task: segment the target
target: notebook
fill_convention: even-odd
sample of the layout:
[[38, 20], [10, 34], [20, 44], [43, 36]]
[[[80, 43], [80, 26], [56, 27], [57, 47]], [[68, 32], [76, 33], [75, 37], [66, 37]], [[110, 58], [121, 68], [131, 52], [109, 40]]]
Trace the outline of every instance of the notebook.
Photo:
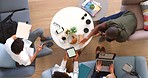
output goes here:
[[102, 67], [101, 71], [108, 72], [109, 72], [109, 66], [112, 64], [114, 64], [114, 59], [116, 55], [117, 54], [109, 53], [99, 53], [99, 55], [97, 59], [96, 60], [96, 66], [98, 61], [102, 61]]
[[87, 78], [88, 74], [89, 75], [91, 68], [83, 64], [82, 63], [79, 67], [79, 74], [78, 78]]
[[22, 22], [18, 22], [17, 30], [16, 33], [16, 37], [21, 38], [28, 39], [30, 32], [32, 26], [28, 24]]

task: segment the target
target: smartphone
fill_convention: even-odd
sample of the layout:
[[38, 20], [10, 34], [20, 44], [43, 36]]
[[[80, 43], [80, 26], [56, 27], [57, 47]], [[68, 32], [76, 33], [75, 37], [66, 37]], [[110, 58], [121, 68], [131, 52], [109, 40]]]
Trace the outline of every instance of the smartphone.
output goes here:
[[43, 46], [44, 44], [45, 43], [41, 43], [40, 46]]
[[55, 31], [57, 32], [55, 33], [59, 34], [63, 32], [65, 30], [63, 29], [65, 28], [61, 27]]
[[71, 48], [67, 48], [66, 50], [68, 54], [68, 57], [71, 58], [75, 56], [76, 56], [76, 52], [74, 47], [69, 47]]
[[122, 69], [127, 72], [130, 73], [132, 71], [133, 67], [133, 66], [127, 63], [123, 66], [123, 68]]

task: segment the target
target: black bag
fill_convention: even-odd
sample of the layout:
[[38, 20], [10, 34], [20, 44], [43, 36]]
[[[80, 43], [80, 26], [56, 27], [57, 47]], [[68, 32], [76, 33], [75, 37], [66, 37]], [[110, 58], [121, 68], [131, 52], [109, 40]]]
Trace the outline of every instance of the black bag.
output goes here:
[[8, 38], [9, 38], [13, 35], [16, 34], [17, 24], [17, 22], [16, 21], [12, 21], [11, 17], [12, 17], [15, 12], [18, 11], [25, 10], [25, 8], [22, 9], [14, 10], [11, 14], [6, 17], [1, 23], [0, 21], [0, 43], [3, 43], [4, 44]]

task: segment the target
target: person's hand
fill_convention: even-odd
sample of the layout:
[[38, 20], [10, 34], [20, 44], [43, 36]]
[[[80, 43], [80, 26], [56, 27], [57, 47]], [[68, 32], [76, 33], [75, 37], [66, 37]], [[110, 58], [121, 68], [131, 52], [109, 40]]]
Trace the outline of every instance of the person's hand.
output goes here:
[[30, 29], [30, 32], [32, 32], [32, 26]]
[[11, 36], [11, 39], [12, 37], [15, 41], [17, 39], [16, 35], [17, 34]]
[[102, 32], [99, 34], [104, 37], [105, 37], [106, 33]]
[[75, 60], [73, 61], [78, 61], [79, 54], [77, 52], [76, 55], [73, 59]]
[[113, 74], [114, 72], [114, 65], [112, 63], [109, 68], [110, 73]]
[[99, 36], [101, 34], [99, 33], [98, 33], [93, 36]]
[[103, 34], [100, 32], [96, 33], [98, 34], [94, 34], [94, 36], [101, 36]]
[[100, 71], [102, 68], [102, 61], [97, 61], [96, 70]]
[[85, 42], [87, 42], [89, 38], [87, 37], [85, 37], [82, 41], [81, 40], [79, 44], [85, 44]]
[[43, 47], [40, 45], [39, 45], [36, 50], [38, 52], [40, 52], [41, 51]]
[[64, 61], [67, 61], [69, 58], [67, 52], [66, 52], [64, 56]]

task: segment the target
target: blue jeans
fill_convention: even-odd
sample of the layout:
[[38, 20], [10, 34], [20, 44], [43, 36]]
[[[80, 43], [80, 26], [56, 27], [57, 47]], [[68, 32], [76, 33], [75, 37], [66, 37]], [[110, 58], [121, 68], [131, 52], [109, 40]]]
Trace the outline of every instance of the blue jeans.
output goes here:
[[116, 14], [114, 14], [112, 15], [107, 17], [103, 17], [99, 20], [98, 21], [100, 24], [106, 21], [113, 19], [115, 19], [123, 15], [126, 11], [122, 11]]

